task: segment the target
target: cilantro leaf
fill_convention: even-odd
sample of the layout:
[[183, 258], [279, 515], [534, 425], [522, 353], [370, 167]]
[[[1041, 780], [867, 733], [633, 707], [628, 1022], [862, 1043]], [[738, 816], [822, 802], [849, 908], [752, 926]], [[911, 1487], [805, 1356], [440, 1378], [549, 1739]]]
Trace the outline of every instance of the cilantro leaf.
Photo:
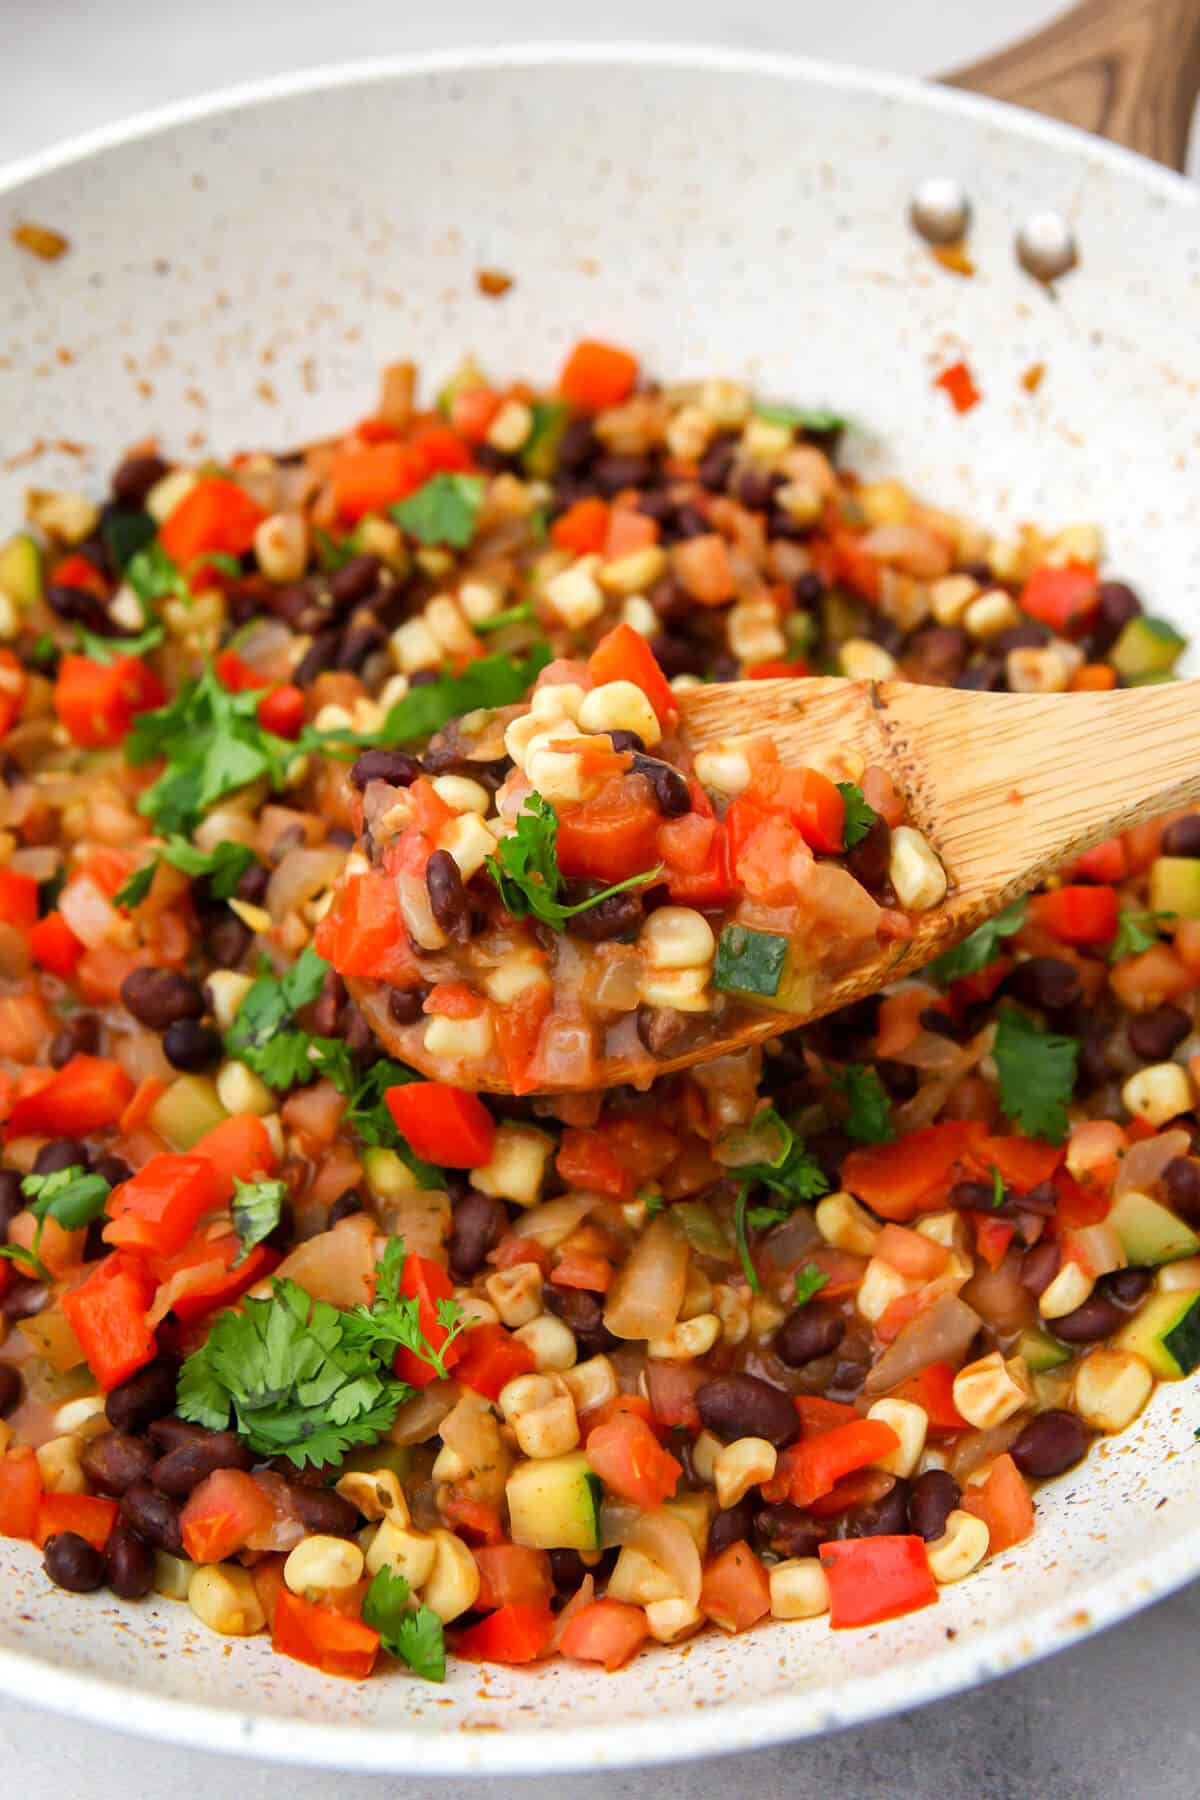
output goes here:
[[885, 1144], [895, 1141], [896, 1134], [891, 1115], [889, 1099], [876, 1070], [866, 1065], [851, 1064], [832, 1076], [833, 1085], [847, 1100], [849, 1108], [846, 1129], [850, 1137], [861, 1143]]
[[983, 969], [1000, 955], [1002, 942], [1019, 931], [1025, 921], [1026, 903], [1023, 899], [1015, 902], [993, 918], [986, 921], [969, 934], [963, 941], [931, 962], [927, 971], [939, 985], [948, 986], [954, 981]]
[[665, 1199], [661, 1193], [648, 1190], [640, 1190], [635, 1198], [642, 1201], [645, 1208], [645, 1215], [647, 1219], [653, 1218], [662, 1212], [665, 1206]]
[[372, 1355], [390, 1368], [397, 1350], [405, 1348], [433, 1369], [440, 1379], [448, 1374], [442, 1357], [445, 1350], [467, 1327], [468, 1321], [460, 1306], [450, 1299], [437, 1302], [437, 1319], [447, 1335], [436, 1348], [421, 1327], [419, 1298], [401, 1294], [400, 1285], [405, 1259], [403, 1239], [391, 1238], [376, 1268], [376, 1293], [371, 1308], [361, 1304], [342, 1317], [346, 1342]]
[[845, 428], [847, 422], [845, 418], [828, 410], [799, 408], [788, 405], [762, 403], [753, 407], [756, 416], [769, 422], [820, 434], [828, 434]]
[[244, 1262], [253, 1248], [266, 1240], [279, 1225], [287, 1192], [287, 1185], [278, 1179], [248, 1182], [235, 1178], [231, 1212], [234, 1228], [242, 1246], [232, 1266], [236, 1268]]
[[[752, 1291], [761, 1292], [761, 1286], [749, 1249], [746, 1229], [763, 1230], [788, 1218], [796, 1209], [829, 1191], [829, 1182], [815, 1157], [805, 1147], [803, 1142], [773, 1107], [757, 1114], [748, 1128], [724, 1135], [718, 1158], [740, 1184], [734, 1211], [735, 1240], [742, 1266]], [[749, 1189], [760, 1184], [779, 1197], [781, 1204], [748, 1208]], [[751, 1160], [754, 1150], [767, 1138], [778, 1146], [773, 1157], [765, 1161]]]
[[992, 1202], [993, 1208], [997, 1210], [1004, 1205], [1006, 1196], [1005, 1189], [1005, 1184], [998, 1168], [993, 1167], [992, 1173], [993, 1183]]
[[486, 485], [482, 476], [441, 472], [433, 476], [414, 492], [390, 508], [392, 519], [423, 545], [442, 544], [461, 549], [470, 544], [484, 498]]
[[505, 653], [473, 660], [460, 675], [444, 674], [436, 681], [412, 689], [392, 708], [378, 731], [358, 733], [344, 728], [322, 731], [309, 727], [300, 736], [296, 749], [355, 756], [360, 750], [375, 747], [392, 748], [426, 739], [455, 719], [475, 711], [495, 709], [521, 700], [550, 659], [550, 647], [538, 642], [522, 660]]
[[810, 1261], [796, 1274], [794, 1304], [798, 1307], [804, 1307], [828, 1283], [829, 1277]]
[[1027, 1135], [1058, 1144], [1065, 1137], [1068, 1124], [1067, 1108], [1074, 1086], [1079, 1047], [1077, 1039], [1038, 1028], [1029, 1016], [1011, 1004], [1000, 1009], [992, 1054], [996, 1063], [1001, 1109]]
[[92, 661], [107, 666], [118, 658], [129, 657], [141, 658], [164, 642], [165, 633], [162, 626], [156, 623], [150, 625], [138, 635], [127, 638], [105, 638], [81, 629], [79, 633], [80, 647], [82, 654]]
[[563, 888], [563, 877], [557, 861], [556, 845], [558, 822], [556, 810], [535, 791], [530, 793], [517, 819], [515, 831], [501, 840], [495, 856], [488, 856], [485, 865], [510, 916], [518, 920], [531, 916], [557, 930], [563, 931], [569, 919], [591, 909], [613, 895], [653, 880], [661, 873], [661, 866], [632, 876], [574, 905], [564, 905], [557, 899]]
[[1159, 922], [1171, 922], [1177, 917], [1174, 912], [1123, 910], [1119, 913], [1117, 933], [1108, 954], [1110, 964], [1124, 957], [1144, 953], [1158, 941], [1159, 933], [1158, 928]]
[[225, 1050], [260, 1076], [267, 1085], [280, 1091], [310, 1081], [318, 1071], [319, 1057], [336, 1055], [336, 1040], [315, 1039], [293, 1024], [294, 1015], [319, 996], [330, 966], [309, 945], [281, 979], [265, 967], [242, 1001], [233, 1024], [225, 1034]]
[[184, 837], [172, 836], [147, 863], [138, 868], [114, 896], [115, 906], [132, 909], [142, 903], [149, 893], [157, 863], [165, 861], [193, 879], [207, 876], [213, 897], [227, 900], [234, 895], [241, 877], [255, 860], [254, 853], [247, 846], [226, 840], [217, 844], [211, 852], [200, 851]]
[[22, 1179], [21, 1190], [37, 1222], [32, 1249], [7, 1244], [0, 1249], [0, 1255], [10, 1259], [38, 1279], [51, 1279], [39, 1256], [43, 1225], [46, 1219], [51, 1218], [66, 1231], [80, 1230], [102, 1216], [110, 1194], [110, 1184], [99, 1175], [87, 1173], [81, 1165], [72, 1166], [45, 1174], [29, 1174]]
[[426, 1604], [412, 1605], [411, 1588], [406, 1578], [384, 1564], [377, 1572], [363, 1597], [362, 1612], [363, 1621], [377, 1631], [384, 1649], [423, 1678], [440, 1682], [445, 1677], [445, 1650], [443, 1626], [440, 1617]]
[[433, 1189], [443, 1186], [443, 1174], [437, 1167], [418, 1157], [398, 1131], [386, 1103], [387, 1090], [420, 1079], [412, 1069], [388, 1058], [381, 1058], [362, 1071], [357, 1070], [344, 1042], [314, 1038], [309, 1051], [317, 1073], [331, 1080], [339, 1092], [348, 1098], [349, 1104], [341, 1122], [365, 1144], [390, 1148], [398, 1154], [423, 1187]]
[[124, 579], [142, 604], [144, 618], [150, 618], [150, 610], [157, 599], [169, 597], [191, 600], [190, 590], [178, 567], [159, 542], [155, 539], [136, 551], [129, 559], [124, 570]]
[[337, 541], [324, 529], [316, 526], [313, 535], [319, 563], [323, 572], [332, 574], [341, 569], [359, 553], [361, 548], [361, 533], [357, 528], [343, 539]]
[[487, 619], [473, 621], [473, 628], [478, 635], [485, 635], [513, 624], [526, 622], [534, 618], [533, 602], [525, 601], [500, 612]]
[[874, 824], [878, 821], [879, 815], [866, 803], [861, 787], [851, 782], [835, 783], [844, 800], [844, 818], [843, 841], [846, 850], [852, 849], [863, 841]]

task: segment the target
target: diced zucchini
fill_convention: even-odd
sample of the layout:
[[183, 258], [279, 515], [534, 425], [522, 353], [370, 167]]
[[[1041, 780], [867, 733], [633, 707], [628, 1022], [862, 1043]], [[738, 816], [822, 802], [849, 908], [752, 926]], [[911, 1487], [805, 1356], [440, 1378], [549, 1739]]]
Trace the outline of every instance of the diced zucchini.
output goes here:
[[1159, 1379], [1180, 1378], [1193, 1372], [1200, 1364], [1200, 1292], [1161, 1295], [1149, 1299], [1118, 1335], [1115, 1341], [1119, 1347], [1141, 1355]]
[[136, 553], [150, 543], [157, 531], [156, 523], [149, 513], [141, 510], [115, 510], [102, 519], [101, 534], [111, 564], [123, 571]]
[[160, 1550], [154, 1552], [154, 1566], [153, 1591], [163, 1597], [186, 1602], [191, 1579], [197, 1565], [189, 1561]]
[[340, 1464], [340, 1472], [355, 1471], [374, 1473], [381, 1470], [389, 1470], [402, 1480], [407, 1476], [411, 1468], [413, 1457], [412, 1446], [395, 1444], [385, 1440], [375, 1444], [354, 1448], [347, 1453]]
[[1149, 880], [1149, 903], [1151, 911], [1173, 913], [1177, 918], [1200, 919], [1200, 859], [1184, 857], [1160, 856], [1152, 863]]
[[1200, 1250], [1200, 1237], [1166, 1207], [1147, 1194], [1131, 1190], [1122, 1194], [1111, 1207], [1107, 1221], [1116, 1231], [1130, 1265], [1136, 1267], [1154, 1266], [1194, 1255]]
[[779, 990], [790, 941], [784, 936], [759, 931], [736, 924], [729, 924], [723, 929], [717, 948], [712, 985], [718, 990], [756, 997], [775, 997]]
[[734, 1261], [735, 1246], [722, 1222], [708, 1203], [700, 1200], [679, 1201], [671, 1206], [669, 1215], [673, 1223], [681, 1230], [691, 1246], [698, 1254], [722, 1261]]
[[536, 401], [533, 406], [533, 425], [530, 435], [521, 451], [521, 461], [524, 472], [531, 478], [550, 480], [557, 470], [559, 447], [569, 419], [569, 411], [564, 403], [556, 401]]
[[19, 609], [28, 609], [40, 598], [42, 591], [42, 553], [36, 541], [29, 534], [19, 533], [8, 540], [0, 550], [0, 590], [10, 598]]
[[166, 1089], [149, 1114], [149, 1123], [174, 1151], [183, 1152], [189, 1150], [209, 1130], [221, 1122], [228, 1116], [217, 1095], [213, 1080], [197, 1075], [182, 1075]]
[[513, 1470], [505, 1485], [513, 1543], [541, 1549], [572, 1548], [582, 1551], [600, 1549], [599, 1511], [603, 1486], [581, 1450], [558, 1456], [527, 1461]]
[[865, 603], [841, 589], [831, 587], [821, 599], [823, 636], [828, 645], [837, 646], [848, 638], [861, 635], [867, 618], [867, 609]]
[[419, 1191], [421, 1183], [396, 1151], [382, 1146], [373, 1146], [364, 1151], [361, 1160], [368, 1187], [372, 1194], [385, 1201], [399, 1199], [402, 1195]]
[[1023, 1357], [1031, 1373], [1045, 1373], [1070, 1360], [1071, 1351], [1044, 1331], [1032, 1327], [1022, 1332], [1015, 1352]]
[[1162, 676], [1172, 671], [1186, 645], [1186, 640], [1166, 621], [1144, 616], [1129, 620], [1109, 653], [1109, 659], [1120, 675], [1128, 682], [1149, 676]]

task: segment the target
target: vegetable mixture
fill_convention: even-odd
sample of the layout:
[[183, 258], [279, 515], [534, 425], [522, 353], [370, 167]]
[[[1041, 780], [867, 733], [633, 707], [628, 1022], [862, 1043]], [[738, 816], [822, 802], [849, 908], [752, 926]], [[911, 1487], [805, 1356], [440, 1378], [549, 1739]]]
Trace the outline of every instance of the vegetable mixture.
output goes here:
[[[840, 419], [760, 400], [729, 380], [660, 388], [623, 349], [579, 343], [551, 391], [495, 386], [468, 360], [423, 411], [410, 364], [387, 369], [377, 412], [336, 442], [192, 467], [139, 444], [116, 469], [108, 496], [31, 492], [26, 527], [0, 548], [0, 1533], [33, 1541], [58, 1587], [181, 1599], [204, 1624], [345, 1677], [396, 1664], [438, 1682], [448, 1657], [523, 1665], [559, 1655], [616, 1670], [644, 1646], [781, 1619], [870, 1626], [916, 1609], [1035, 1530], [1035, 1490], [1137, 1417], [1155, 1385], [1199, 1366], [1200, 815], [1175, 816], [1112, 840], [889, 991], [792, 1034], [634, 1089], [588, 1086], [637, 1048], [664, 1060], [728, 1006], [804, 1006], [805, 983], [941, 900], [946, 877], [878, 769], [783, 770], [767, 742], [729, 742], [689, 760], [674, 732], [679, 692], [703, 680], [814, 671], [1030, 692], [1168, 680], [1183, 640], [1101, 569], [1100, 532], [1086, 524], [1004, 540], [838, 463]], [[401, 1054], [417, 1048], [451, 1079], [422, 1079]], [[498, 1070], [514, 1096], [469, 1091]]]

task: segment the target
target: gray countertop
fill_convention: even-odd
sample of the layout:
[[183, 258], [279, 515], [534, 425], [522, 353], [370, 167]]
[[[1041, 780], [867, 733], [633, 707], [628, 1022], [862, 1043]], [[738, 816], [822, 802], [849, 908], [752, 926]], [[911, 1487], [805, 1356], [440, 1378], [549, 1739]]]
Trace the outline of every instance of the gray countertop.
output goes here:
[[[1050, 0], [1006, 0], [1002, 8], [972, 0], [948, 9], [941, 0], [843, 0], [839, 7], [797, 0], [610, 0], [602, 14], [553, 0], [444, 0], [427, 10], [379, 0], [213, 0], [193, 6], [133, 0], [1, 0], [0, 45], [6, 92], [0, 123], [0, 163], [140, 109], [210, 88], [295, 68], [400, 49], [556, 37], [628, 37], [729, 42], [924, 73], [971, 60], [1040, 25], [1059, 8]], [[734, 1799], [749, 1792], [768, 1800], [846, 1795], [854, 1800], [1042, 1800], [1109, 1800], [1122, 1782], [1141, 1800], [1192, 1800], [1198, 1749], [1192, 1658], [1200, 1630], [1199, 1584], [1082, 1645], [986, 1687], [852, 1732], [729, 1760], [570, 1780], [572, 1800], [635, 1800], [650, 1781], [657, 1800]], [[192, 1800], [222, 1800], [234, 1787], [243, 1800], [314, 1800], [336, 1788], [340, 1800], [362, 1800], [405, 1789], [404, 1780], [309, 1773], [160, 1747], [31, 1711], [0, 1699], [0, 1740], [26, 1800], [105, 1800], [182, 1791]], [[425, 1782], [430, 1800], [498, 1800], [519, 1785], [508, 1780]], [[552, 1792], [547, 1782], [521, 1778], [520, 1791], [535, 1800]]]

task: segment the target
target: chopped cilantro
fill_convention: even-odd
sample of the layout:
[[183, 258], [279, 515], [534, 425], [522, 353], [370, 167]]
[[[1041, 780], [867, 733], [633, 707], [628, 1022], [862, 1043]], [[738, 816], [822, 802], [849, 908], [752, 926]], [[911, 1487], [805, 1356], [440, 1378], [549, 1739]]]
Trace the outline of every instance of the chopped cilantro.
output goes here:
[[844, 417], [824, 409], [805, 409], [783, 404], [760, 403], [755, 406], [754, 411], [756, 416], [768, 422], [819, 434], [828, 434], [845, 428], [847, 422]]
[[532, 602], [526, 601], [495, 614], [489, 618], [474, 622], [474, 630], [481, 635], [496, 631], [513, 624], [526, 622], [534, 618], [534, 614]]
[[235, 1177], [232, 1210], [233, 1226], [242, 1246], [232, 1266], [236, 1268], [246, 1259], [252, 1249], [266, 1240], [279, 1225], [287, 1192], [286, 1184], [279, 1180], [264, 1180], [256, 1182], [245, 1182]]
[[[758, 1113], [747, 1130], [725, 1136], [719, 1158], [740, 1185], [734, 1212], [735, 1237], [742, 1266], [752, 1291], [759, 1292], [761, 1285], [748, 1248], [747, 1229], [764, 1230], [787, 1219], [797, 1208], [827, 1193], [830, 1185], [818, 1162], [774, 1108]], [[760, 1143], [765, 1132], [773, 1133], [779, 1148], [769, 1161], [737, 1160], [743, 1142], [748, 1150]], [[779, 1197], [776, 1205], [748, 1207], [749, 1190], [757, 1184]]]
[[316, 1038], [310, 1041], [310, 1058], [316, 1073], [329, 1079], [350, 1102], [341, 1123], [367, 1145], [388, 1147], [398, 1154], [424, 1188], [435, 1189], [445, 1184], [440, 1169], [416, 1156], [398, 1130], [386, 1103], [387, 1090], [421, 1079], [409, 1067], [387, 1058], [380, 1058], [364, 1070], [357, 1069], [346, 1046], [342, 1041]]
[[200, 851], [184, 837], [172, 836], [148, 861], [135, 871], [114, 896], [114, 904], [123, 908], [135, 908], [148, 896], [158, 862], [165, 861], [193, 879], [207, 877], [213, 898], [227, 899], [234, 895], [241, 877], [255, 860], [254, 853], [246, 846], [228, 840], [218, 843], [211, 852]]
[[446, 1348], [467, 1328], [469, 1321], [456, 1301], [443, 1299], [436, 1302], [437, 1320], [447, 1334], [436, 1350], [422, 1331], [419, 1315], [420, 1300], [401, 1294], [400, 1286], [406, 1254], [402, 1239], [390, 1238], [381, 1261], [377, 1264], [375, 1298], [372, 1307], [359, 1306], [343, 1317], [346, 1341], [370, 1352], [390, 1368], [400, 1347], [408, 1350], [432, 1367], [439, 1378], [445, 1379], [448, 1373], [442, 1357]]
[[57, 645], [52, 637], [44, 633], [37, 637], [27, 655], [27, 662], [36, 668], [43, 670], [52, 669], [57, 663], [60, 653]]
[[414, 492], [390, 508], [391, 515], [397, 524], [424, 545], [441, 544], [463, 549], [471, 542], [487, 485], [481, 476], [456, 473], [441, 472], [433, 476]]
[[866, 1065], [851, 1064], [832, 1076], [833, 1085], [844, 1095], [849, 1107], [846, 1129], [850, 1137], [861, 1143], [885, 1144], [894, 1141], [896, 1135], [887, 1094], [876, 1070]]
[[1015, 902], [993, 918], [980, 925], [960, 943], [928, 964], [928, 972], [941, 986], [948, 986], [954, 981], [983, 969], [1001, 954], [1001, 942], [1019, 931], [1025, 921], [1026, 903], [1023, 899]]
[[141, 603], [144, 619], [149, 620], [153, 603], [159, 598], [170, 597], [191, 601], [190, 590], [179, 568], [158, 541], [150, 541], [136, 551], [129, 559], [124, 568], [124, 578]]
[[426, 1603], [414, 1604], [408, 1580], [385, 1564], [380, 1567], [363, 1597], [362, 1612], [363, 1621], [377, 1631], [384, 1649], [423, 1678], [439, 1682], [445, 1677], [445, 1646], [442, 1620]]
[[78, 1164], [45, 1174], [29, 1174], [22, 1179], [21, 1190], [37, 1222], [32, 1249], [10, 1244], [0, 1247], [0, 1256], [9, 1258], [38, 1279], [51, 1279], [39, 1256], [43, 1227], [46, 1219], [51, 1218], [65, 1231], [81, 1230], [103, 1214], [110, 1192], [110, 1185], [101, 1176], [88, 1173]]
[[478, 710], [487, 710], [509, 705], [523, 698], [550, 657], [550, 647], [537, 642], [522, 659], [504, 653], [471, 661], [460, 675], [444, 674], [435, 682], [412, 688], [389, 712], [383, 724], [376, 732], [356, 733], [344, 729], [319, 732], [311, 727], [302, 734], [298, 748], [351, 755], [372, 747], [390, 748], [426, 739], [451, 721]]
[[108, 512], [102, 519], [100, 530], [110, 566], [124, 571], [135, 556], [154, 540], [157, 530], [156, 522], [150, 514], [143, 510], [116, 509]]
[[81, 629], [79, 635], [81, 653], [92, 661], [107, 666], [119, 658], [126, 657], [141, 658], [157, 647], [163, 642], [165, 634], [162, 626], [153, 622], [138, 635], [127, 638], [105, 638]]
[[1004, 1205], [1006, 1196], [1004, 1182], [999, 1169], [993, 1168], [992, 1173], [993, 1187], [992, 1204], [994, 1209], [998, 1209]]
[[232, 1026], [224, 1035], [227, 1054], [241, 1061], [261, 1077], [269, 1087], [282, 1091], [309, 1080], [319, 1071], [313, 1052], [315, 1045], [318, 1057], [335, 1055], [337, 1040], [314, 1039], [294, 1024], [294, 1014], [319, 997], [329, 966], [309, 945], [283, 977], [278, 979], [266, 967], [245, 995]]
[[1124, 957], [1144, 953], [1159, 940], [1158, 923], [1175, 921], [1176, 914], [1168, 911], [1148, 911], [1122, 910], [1119, 915], [1117, 932], [1108, 954], [1109, 963], [1115, 962]]
[[823, 1272], [813, 1263], [809, 1262], [796, 1274], [794, 1303], [798, 1308], [808, 1304], [811, 1300], [829, 1282], [829, 1276]]
[[1001, 1109], [1025, 1134], [1058, 1144], [1065, 1137], [1068, 1124], [1067, 1107], [1073, 1091], [1079, 1048], [1076, 1038], [1038, 1028], [1029, 1016], [1011, 1004], [1000, 1009], [992, 1054], [997, 1068]]
[[854, 848], [863, 841], [874, 824], [878, 821], [879, 815], [866, 802], [861, 788], [853, 782], [840, 782], [836, 785], [843, 798], [844, 809], [843, 843], [846, 850]]
[[334, 574], [361, 552], [361, 530], [357, 529], [340, 540], [336, 540], [324, 529], [316, 527], [313, 534], [318, 559], [322, 572]]
[[636, 1196], [644, 1205], [646, 1218], [653, 1218], [663, 1211], [665, 1204], [665, 1199], [661, 1193], [648, 1190], [640, 1190]]
[[519, 920], [530, 916], [562, 932], [568, 920], [599, 905], [603, 900], [628, 889], [657, 879], [662, 866], [632, 876], [575, 905], [563, 905], [558, 898], [564, 884], [556, 853], [558, 822], [556, 810], [535, 791], [530, 793], [517, 819], [515, 831], [500, 841], [496, 855], [488, 857], [485, 865], [510, 916]]

